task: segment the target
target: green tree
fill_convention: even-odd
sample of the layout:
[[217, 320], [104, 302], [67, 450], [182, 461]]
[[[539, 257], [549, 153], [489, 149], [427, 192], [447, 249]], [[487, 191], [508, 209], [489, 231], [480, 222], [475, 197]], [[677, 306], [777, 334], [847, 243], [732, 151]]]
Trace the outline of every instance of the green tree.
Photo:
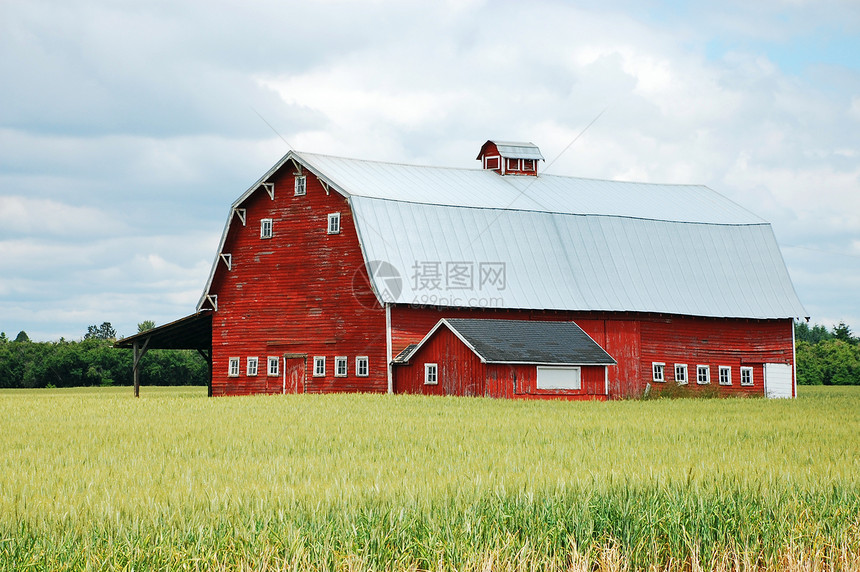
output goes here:
[[849, 343], [856, 343], [857, 340], [852, 334], [850, 327], [843, 322], [845, 321], [841, 321], [838, 325], [833, 328], [833, 337], [838, 340], [840, 340]]
[[0, 332], [0, 344], [3, 344], [8, 343], [9, 340], [8, 339], [5, 333], [6, 332]]
[[99, 326], [93, 325], [89, 326], [87, 332], [84, 337], [85, 340], [91, 339], [102, 340], [116, 340], [116, 330], [112, 327], [110, 322], [104, 322]]
[[24, 342], [28, 342], [30, 341], [29, 337], [26, 332], [22, 330], [22, 331], [19, 332], [14, 341], [19, 343]]
[[153, 320], [146, 320], [138, 324], [138, 333], [142, 333], [149, 330], [153, 329], [157, 326]]

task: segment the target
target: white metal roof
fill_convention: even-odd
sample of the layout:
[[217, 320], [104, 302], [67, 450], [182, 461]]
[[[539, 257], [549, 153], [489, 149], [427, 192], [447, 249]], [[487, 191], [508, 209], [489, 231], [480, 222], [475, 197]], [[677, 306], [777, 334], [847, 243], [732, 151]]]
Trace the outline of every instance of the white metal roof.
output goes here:
[[[632, 183], [547, 175], [536, 177], [502, 176], [490, 170], [429, 167], [348, 159], [291, 151], [234, 203], [237, 207], [286, 162], [294, 160], [349, 199], [373, 287], [382, 302], [419, 303], [441, 306], [486, 306], [506, 308], [651, 312], [718, 317], [774, 318], [801, 317], [807, 315], [796, 295], [769, 223], [705, 186]], [[399, 274], [399, 283], [391, 278], [390, 267], [378, 275], [374, 261], [388, 262]], [[214, 277], [214, 267], [200, 306]]]
[[545, 160], [537, 146], [530, 142], [515, 142], [490, 140], [486, 143], [493, 143], [499, 151], [499, 155], [504, 158], [526, 159]]

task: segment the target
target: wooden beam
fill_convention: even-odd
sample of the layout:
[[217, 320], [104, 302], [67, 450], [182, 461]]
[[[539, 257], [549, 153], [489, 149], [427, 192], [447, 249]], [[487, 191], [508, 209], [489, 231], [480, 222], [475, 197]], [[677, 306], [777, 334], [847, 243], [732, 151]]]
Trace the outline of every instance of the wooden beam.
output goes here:
[[212, 374], [213, 370], [212, 366], [211, 349], [205, 350], [197, 348], [197, 352], [205, 359], [208, 365], [208, 376], [207, 389], [208, 397], [212, 397]]
[[149, 342], [152, 337], [146, 337], [141, 348], [139, 341], [134, 341], [133, 346], [133, 369], [134, 391], [134, 397], [139, 398], [139, 389], [140, 385], [139, 374], [139, 366], [140, 360], [147, 351]]

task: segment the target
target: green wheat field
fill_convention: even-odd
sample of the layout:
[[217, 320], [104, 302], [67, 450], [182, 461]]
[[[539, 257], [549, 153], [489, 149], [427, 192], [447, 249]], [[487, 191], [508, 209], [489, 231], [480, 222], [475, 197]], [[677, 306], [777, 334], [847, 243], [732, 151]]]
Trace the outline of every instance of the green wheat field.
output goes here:
[[570, 403], [374, 395], [297, 395], [206, 399], [205, 388], [143, 388], [137, 401], [129, 388], [1, 391], [0, 401], [0, 570], [860, 570], [860, 388], [802, 388], [797, 400], [696, 399]]

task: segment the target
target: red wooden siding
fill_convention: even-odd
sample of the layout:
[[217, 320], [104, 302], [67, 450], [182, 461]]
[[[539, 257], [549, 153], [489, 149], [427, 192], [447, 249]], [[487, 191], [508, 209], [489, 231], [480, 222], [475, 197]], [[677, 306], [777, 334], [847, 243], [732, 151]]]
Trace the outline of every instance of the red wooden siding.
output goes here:
[[[716, 387], [723, 394], [737, 394], [760, 395], [764, 393], [764, 363], [793, 364], [792, 320], [718, 320], [688, 317], [679, 318], [653, 319], [641, 322], [642, 354], [640, 367], [642, 379], [652, 381], [652, 362], [664, 362], [666, 383], [675, 383], [674, 364], [688, 364], [689, 388], [694, 391], [703, 389], [696, 382], [696, 365], [710, 365], [710, 388]], [[753, 367], [753, 386], [740, 386], [740, 367]], [[731, 370], [731, 386], [719, 386], [719, 366], [729, 366]]]
[[[209, 292], [218, 296], [218, 308], [213, 317], [213, 395], [264, 393], [281, 393], [284, 389], [284, 355], [307, 355], [302, 373], [295, 358], [289, 358], [287, 391], [325, 392], [330, 391], [386, 391], [387, 373], [385, 345], [385, 314], [371, 292], [351, 213], [345, 198], [333, 191], [327, 193], [317, 179], [307, 172], [307, 195], [294, 197], [293, 164], [287, 164], [269, 180], [275, 184], [275, 200], [261, 187], [241, 207], [246, 209], [246, 225], [235, 214], [222, 253], [232, 254], [232, 271], [220, 260]], [[313, 356], [326, 356], [326, 376], [317, 378], [312, 375]], [[341, 234], [328, 235], [328, 213], [341, 214]], [[355, 369], [356, 356], [369, 357], [369, 376], [357, 377]], [[260, 369], [257, 376], [247, 376], [245, 366], [248, 355], [260, 357]], [[347, 356], [347, 377], [334, 377], [335, 356]], [[267, 356], [280, 356], [279, 376], [275, 378], [267, 375]], [[260, 239], [260, 221], [265, 218], [273, 219], [273, 236], [269, 239]], [[239, 377], [227, 377], [229, 357], [241, 358]]]
[[[440, 318], [483, 318], [574, 321], [619, 363], [608, 367], [609, 395], [614, 398], [640, 395], [652, 378], [651, 362], [666, 363], [666, 379], [674, 382], [674, 363], [688, 364], [689, 385], [694, 392], [696, 364], [711, 364], [711, 385], [726, 394], [763, 394], [763, 363], [792, 363], [792, 319], [757, 320], [595, 312], [528, 311], [524, 310], [415, 307], [411, 306], [395, 306], [392, 310], [392, 341], [395, 355], [410, 343], [418, 343]], [[732, 367], [732, 386], [719, 386], [717, 370], [720, 365]], [[753, 367], [753, 386], [740, 386], [740, 366]]]
[[[581, 366], [582, 390], [539, 390], [536, 385], [537, 367], [532, 364], [484, 364], [477, 355], [445, 326], [439, 328], [412, 359], [409, 364], [395, 366], [395, 392], [434, 395], [486, 396], [500, 398], [551, 398], [584, 399], [605, 398], [605, 375], [603, 366]], [[438, 384], [425, 384], [425, 367], [426, 363], [436, 363], [438, 367]]]

